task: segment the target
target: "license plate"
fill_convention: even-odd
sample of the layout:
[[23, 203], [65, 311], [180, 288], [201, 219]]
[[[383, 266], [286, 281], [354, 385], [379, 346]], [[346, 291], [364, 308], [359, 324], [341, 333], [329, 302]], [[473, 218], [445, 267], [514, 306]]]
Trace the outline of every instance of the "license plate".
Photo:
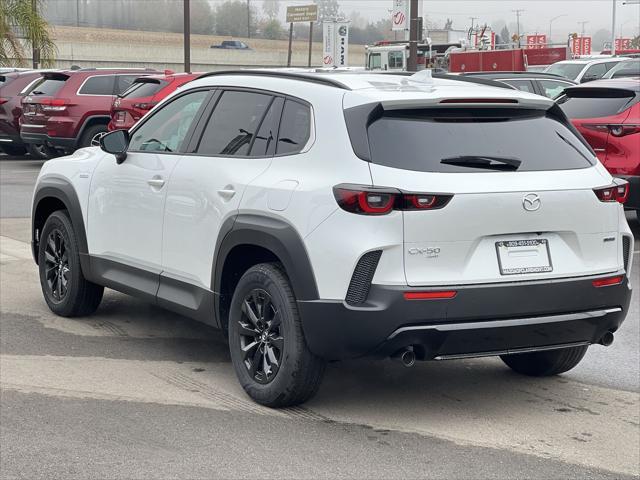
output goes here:
[[534, 239], [532, 240], [520, 240], [502, 241], [496, 242], [496, 247], [499, 267], [501, 275], [511, 275], [552, 272], [553, 270], [550, 253], [548, 239]]

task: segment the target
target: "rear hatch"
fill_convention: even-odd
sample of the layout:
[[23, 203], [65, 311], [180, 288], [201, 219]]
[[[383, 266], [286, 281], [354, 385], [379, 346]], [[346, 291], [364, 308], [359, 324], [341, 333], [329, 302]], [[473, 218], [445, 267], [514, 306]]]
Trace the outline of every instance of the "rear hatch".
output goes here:
[[404, 230], [404, 266], [407, 283], [412, 286], [490, 283], [571, 277], [618, 271], [618, 235], [619, 204], [599, 201], [593, 189], [610, 184], [609, 176], [596, 166], [596, 161], [589, 149], [571, 130], [561, 112], [555, 106], [550, 109], [496, 108], [480, 105], [473, 108], [439, 108], [385, 111], [368, 128], [373, 185], [397, 188], [406, 192], [453, 196], [442, 208], [403, 212]]
[[119, 129], [129, 128], [157, 104], [158, 100], [156, 96], [162, 89], [170, 83], [171, 80], [147, 77], [142, 77], [135, 80], [128, 89], [115, 99], [111, 109], [112, 129]]
[[615, 160], [621, 158], [616, 150], [618, 142], [611, 135], [617, 135], [618, 128], [628, 120], [631, 105], [638, 102], [638, 98], [633, 90], [618, 88], [592, 87], [577, 87], [567, 89], [562, 97], [558, 100], [558, 104], [594, 150], [600, 161], [609, 169], [613, 171], [616, 169]]
[[28, 127], [42, 127], [46, 126], [48, 117], [53, 114], [58, 114], [68, 106], [68, 101], [57, 97], [58, 92], [62, 89], [69, 76], [63, 73], [55, 72], [49, 72], [43, 74], [42, 78], [33, 85], [31, 89], [22, 100], [23, 115], [22, 116], [22, 125]]

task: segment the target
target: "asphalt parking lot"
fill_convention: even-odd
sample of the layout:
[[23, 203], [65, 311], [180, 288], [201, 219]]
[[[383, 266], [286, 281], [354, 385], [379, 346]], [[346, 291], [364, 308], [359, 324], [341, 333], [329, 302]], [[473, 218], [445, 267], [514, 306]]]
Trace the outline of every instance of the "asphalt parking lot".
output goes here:
[[[631, 302], [631, 310], [611, 347], [593, 346], [577, 369], [555, 378], [536, 379], [517, 376], [495, 358], [425, 363], [408, 370], [395, 362], [366, 360], [331, 364], [319, 394], [303, 407], [274, 411], [256, 405], [246, 397], [235, 379], [224, 339], [218, 331], [109, 290], [96, 315], [79, 319], [58, 318], [49, 312], [41, 296], [36, 267], [29, 252], [30, 198], [41, 161], [0, 156], [0, 474], [2, 478], [452, 478], [638, 478], [640, 474], [640, 305], [637, 287]], [[636, 236], [632, 280], [640, 283], [640, 224], [629, 213], [628, 218]]]

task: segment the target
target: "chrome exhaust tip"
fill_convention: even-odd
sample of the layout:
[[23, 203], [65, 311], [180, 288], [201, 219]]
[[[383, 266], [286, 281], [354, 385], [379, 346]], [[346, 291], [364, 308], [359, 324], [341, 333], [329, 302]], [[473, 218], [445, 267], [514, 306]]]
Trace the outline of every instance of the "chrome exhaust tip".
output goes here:
[[411, 367], [415, 365], [416, 357], [413, 346], [409, 346], [400, 350], [393, 355], [392, 354], [392, 358], [400, 361], [407, 368]]

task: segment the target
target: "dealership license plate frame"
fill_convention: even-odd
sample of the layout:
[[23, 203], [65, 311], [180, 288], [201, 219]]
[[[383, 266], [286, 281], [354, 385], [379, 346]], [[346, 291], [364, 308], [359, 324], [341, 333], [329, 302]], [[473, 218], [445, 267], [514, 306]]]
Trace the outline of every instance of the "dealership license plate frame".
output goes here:
[[[548, 273], [553, 272], [553, 266], [548, 239], [533, 239], [505, 240], [496, 242], [495, 245], [500, 274], [504, 276], [543, 273]], [[540, 262], [542, 264], [536, 265], [513, 267], [513, 263], [509, 262], [508, 253], [515, 251], [522, 251], [533, 248], [537, 249], [538, 253], [537, 258], [540, 258], [540, 253], [546, 254], [546, 261]]]

